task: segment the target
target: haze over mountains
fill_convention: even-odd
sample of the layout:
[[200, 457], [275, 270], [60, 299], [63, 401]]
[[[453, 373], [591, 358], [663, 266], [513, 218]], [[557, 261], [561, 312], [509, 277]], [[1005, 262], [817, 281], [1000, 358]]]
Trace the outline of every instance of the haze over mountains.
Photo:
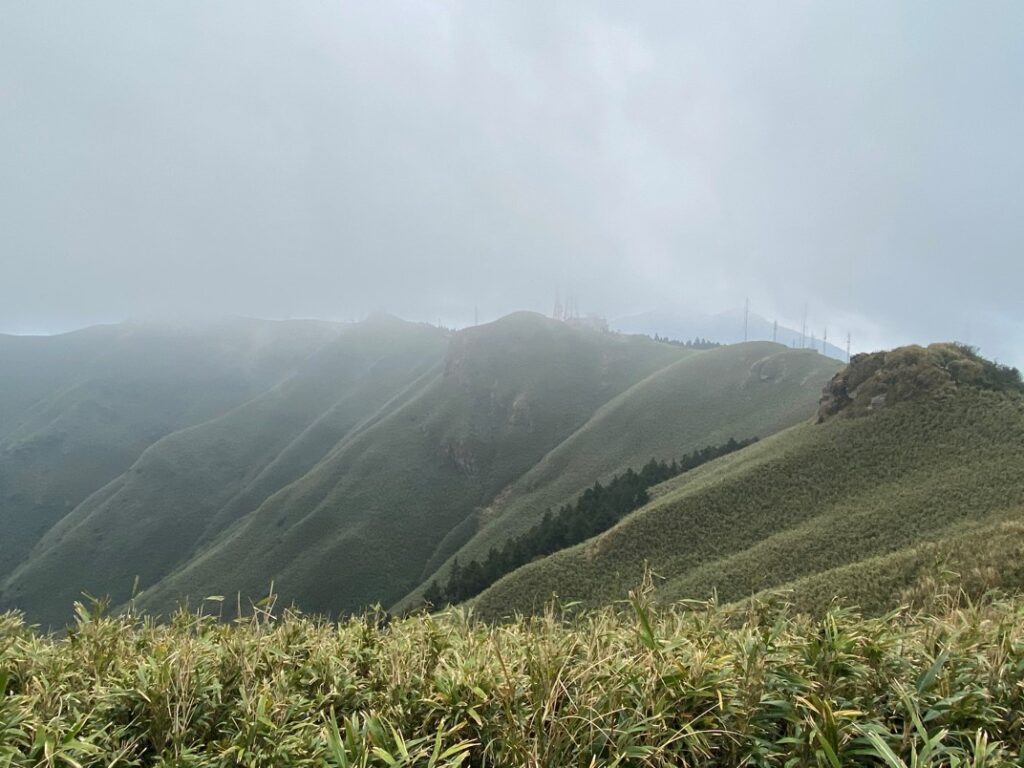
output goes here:
[[813, 352], [760, 342], [700, 351], [521, 313], [457, 332], [381, 316], [353, 325], [236, 320], [207, 327], [114, 326], [55, 337], [3, 338], [4, 368], [17, 368], [19, 375], [4, 382], [0, 485], [4, 532], [2, 605], [22, 607], [43, 623], [60, 624], [82, 590], [126, 600], [137, 577], [143, 605], [165, 611], [182, 598], [228, 593], [261, 594], [273, 582], [283, 597], [311, 610], [333, 614], [402, 601], [455, 555], [466, 558], [511, 534], [600, 479], [654, 457], [667, 459], [732, 436], [766, 435], [806, 418], [836, 363]]
[[5, 4], [0, 29], [0, 768], [216, 767], [645, 768], [1024, 766], [1024, 234], [1024, 2], [634, 2], [82, 2], [35, 0]]
[[50, 527], [95, 491], [125, 472], [145, 449], [167, 434], [210, 419], [245, 402], [289, 376], [295, 366], [339, 331], [329, 323], [228, 320], [205, 326], [127, 324], [96, 327], [52, 337], [0, 336], [0, 500], [4, 533], [0, 538], [0, 574], [9, 571]]
[[806, 301], [811, 331], [840, 346], [851, 331], [854, 352], [939, 340], [962, 340], [1001, 360], [1024, 367], [1024, 322], [1020, 309], [1024, 232], [1021, 72], [1024, 7], [1015, 2], [925, 4], [877, 2], [744, 7], [656, 2], [608, 5], [589, 2], [431, 5], [289, 3], [255, 10], [249, 2], [85, 5], [45, 0], [10, 6], [0, 29], [0, 165], [5, 184], [0, 223], [0, 332], [54, 331], [152, 314], [214, 312], [269, 317], [351, 319], [381, 308], [412, 319], [462, 326], [472, 322], [475, 305], [487, 321], [521, 308], [549, 312], [555, 288], [578, 297], [582, 308], [614, 319], [662, 306], [741, 307], [746, 296], [757, 313], [798, 331]]
[[[755, 312], [736, 309], [715, 313], [704, 313], [685, 308], [678, 307], [650, 311], [614, 319], [610, 324], [612, 328], [623, 332], [665, 336], [678, 339], [704, 338], [721, 343], [736, 343], [749, 340], [771, 340], [793, 348], [813, 348], [825, 355], [843, 361], [847, 359], [846, 349], [828, 341], [825, 337], [830, 332], [827, 327], [817, 328], [793, 329], [769, 320]], [[831, 331], [831, 339], [845, 338], [844, 332], [834, 327]]]
[[[1017, 374], [951, 345], [858, 357], [849, 368], [817, 352], [762, 340], [698, 349], [523, 312], [459, 332], [379, 314], [355, 324], [231, 320], [189, 325], [132, 324], [98, 327], [56, 337], [0, 337], [0, 415], [0, 607], [17, 607], [46, 626], [61, 626], [82, 592], [106, 596], [164, 614], [181, 601], [236, 594], [255, 600], [270, 589], [303, 609], [336, 616], [379, 604], [402, 612], [422, 606], [428, 584], [445, 584], [456, 564], [479, 563], [593, 486], [653, 460], [669, 462], [699, 449], [760, 437], [760, 442], [653, 488], [653, 499], [604, 534], [515, 570], [473, 601], [484, 616], [536, 608], [553, 594], [594, 606], [624, 597], [648, 562], [664, 580], [664, 598], [707, 597], [737, 600], [764, 589], [793, 586], [809, 606], [840, 586], [869, 606], [884, 608], [940, 559], [997, 564], [997, 554], [1015, 551], [1024, 493], [1018, 446], [1024, 443], [1024, 409]], [[814, 417], [825, 384], [843, 406]]]

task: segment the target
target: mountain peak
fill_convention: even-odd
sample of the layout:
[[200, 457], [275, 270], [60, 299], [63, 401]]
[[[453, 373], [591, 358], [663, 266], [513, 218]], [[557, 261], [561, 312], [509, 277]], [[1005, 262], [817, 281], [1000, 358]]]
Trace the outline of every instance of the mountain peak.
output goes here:
[[819, 423], [836, 414], [861, 415], [906, 400], [916, 399], [960, 386], [970, 386], [983, 389], [1002, 391], [1023, 389], [1019, 371], [983, 358], [971, 347], [953, 342], [931, 344], [927, 347], [911, 345], [890, 350], [857, 355], [824, 386], [818, 414]]

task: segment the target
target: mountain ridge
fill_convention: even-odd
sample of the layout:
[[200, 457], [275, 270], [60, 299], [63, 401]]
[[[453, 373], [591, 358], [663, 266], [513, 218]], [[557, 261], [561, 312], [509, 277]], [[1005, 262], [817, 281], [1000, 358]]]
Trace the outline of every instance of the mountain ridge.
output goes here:
[[[181, 598], [237, 592], [262, 596], [272, 580], [285, 600], [334, 616], [375, 602], [394, 603], [415, 592], [427, 575], [476, 536], [481, 509], [500, 508], [504, 524], [487, 532], [496, 541], [507, 537], [541, 511], [534, 502], [505, 507], [534, 477], [550, 486], [552, 461], [561, 445], [570, 454], [608, 450], [598, 473], [616, 471], [640, 454], [673, 453], [719, 432], [771, 430], [805, 417], [836, 364], [812, 353], [767, 344], [699, 351], [523, 312], [456, 332], [381, 315], [357, 324], [313, 328], [325, 336], [285, 368], [288, 375], [197, 422], [159, 436], [124, 468], [46, 526], [0, 581], [0, 606], [26, 608], [35, 621], [59, 627], [80, 591], [110, 595], [116, 604], [127, 599], [138, 577], [137, 605], [165, 613]], [[589, 461], [567, 465], [568, 484], [551, 492], [558, 500], [593, 482]], [[692, 421], [691, 432], [680, 441], [671, 430]], [[712, 403], [720, 419], [698, 418]], [[775, 356], [778, 373], [757, 362]], [[767, 395], [779, 387], [787, 394], [777, 402]], [[0, 524], [11, 519], [0, 501]], [[247, 328], [243, 319], [226, 325]]]
[[[488, 548], [521, 534], [538, 522], [546, 510], [568, 503], [592, 483], [655, 459], [670, 461], [689, 451], [726, 440], [767, 435], [809, 416], [808, 405], [816, 399], [820, 385], [836, 368], [832, 362], [809, 350], [791, 350], [770, 342], [752, 342], [740, 345], [690, 353], [651, 375], [603, 405], [591, 418], [503, 492], [508, 500], [491, 504], [477, 531], [423, 582], [445, 578], [456, 556], [463, 562], [485, 559]], [[422, 591], [423, 585], [394, 606], [398, 611], [414, 606]], [[755, 396], [745, 400], [742, 394], [756, 378]], [[785, 387], [784, 391], [760, 392], [761, 386]], [[780, 367], [770, 376], [765, 372], [774, 364]], [[728, 381], [733, 389], [720, 385]]]
[[665, 336], [684, 341], [699, 338], [723, 344], [734, 344], [746, 341], [771, 340], [791, 348], [814, 349], [831, 358], [845, 362], [847, 357], [846, 351], [820, 338], [811, 338], [816, 329], [809, 329], [804, 335], [799, 331], [773, 322], [754, 312], [745, 314], [743, 310], [729, 310], [717, 313], [704, 313], [685, 308], [663, 308], [617, 318], [609, 324], [618, 332]]
[[[970, 350], [945, 343], [856, 357], [826, 388], [825, 402], [836, 382], [851, 378], [887, 387], [890, 397], [879, 401], [878, 389], [864, 392], [864, 405], [823, 421], [813, 418], [665, 484], [651, 502], [600, 536], [521, 568], [500, 581], [473, 602], [483, 616], [498, 616], [514, 610], [529, 612], [552, 595], [588, 606], [621, 599], [640, 576], [645, 561], [663, 580], [659, 593], [665, 601], [716, 596], [726, 602], [797, 583], [808, 602], [820, 608], [820, 596], [833, 589], [832, 574], [859, 572], [860, 583], [844, 577], [842, 584], [871, 609], [889, 608], [900, 596], [886, 591], [885, 583], [910, 590], [918, 581], [936, 576], [909, 553], [931, 541], [948, 551], [968, 527], [991, 524], [1008, 536], [1016, 529], [997, 527], [1003, 523], [1017, 523], [1024, 508], [1024, 467], [1019, 460], [1019, 446], [1024, 444], [1024, 400], [1018, 384], [991, 388], [973, 374], [1000, 367], [981, 362]], [[856, 566], [859, 561], [900, 558], [912, 569], [887, 580]], [[992, 542], [992, 548], [1013, 549], [1011, 541]], [[979, 562], [993, 561], [978, 549]]]

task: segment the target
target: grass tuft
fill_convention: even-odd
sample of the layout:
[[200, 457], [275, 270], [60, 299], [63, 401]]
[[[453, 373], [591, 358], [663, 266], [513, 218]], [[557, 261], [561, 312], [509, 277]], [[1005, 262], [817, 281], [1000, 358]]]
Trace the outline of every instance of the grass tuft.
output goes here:
[[975, 601], [951, 590], [931, 600], [929, 611], [902, 609], [874, 618], [837, 605], [818, 617], [803, 616], [776, 602], [754, 601], [728, 608], [701, 602], [659, 607], [649, 579], [623, 605], [591, 612], [563, 611], [553, 606], [540, 615], [491, 626], [462, 609], [382, 623], [376, 612], [337, 624], [267, 607], [228, 623], [201, 612], [179, 612], [163, 625], [137, 614], [109, 615], [95, 606], [81, 605], [75, 625], [62, 637], [39, 634], [16, 613], [0, 614], [0, 766], [183, 766], [1003, 766], [1020, 765], [1024, 734], [1024, 601], [992, 594]]

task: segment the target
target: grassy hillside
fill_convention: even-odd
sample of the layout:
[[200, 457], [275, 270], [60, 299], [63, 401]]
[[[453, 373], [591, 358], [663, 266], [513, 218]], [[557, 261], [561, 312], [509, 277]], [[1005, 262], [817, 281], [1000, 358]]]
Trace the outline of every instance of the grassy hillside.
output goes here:
[[117, 330], [103, 325], [74, 332], [51, 336], [17, 336], [0, 334], [0, 358], [4, 363], [3, 374], [0, 378], [0, 439], [18, 427], [32, 405], [61, 390], [91, 371], [95, 360], [119, 335]]
[[597, 408], [642, 378], [687, 354], [667, 345], [574, 327], [525, 312], [455, 334], [440, 368], [402, 398], [390, 404], [372, 424], [342, 440], [309, 472], [277, 491], [188, 562], [143, 594], [144, 605], [165, 609], [181, 594], [200, 596], [214, 592], [261, 594], [272, 578], [284, 599], [297, 600], [304, 608], [329, 613], [359, 609], [378, 600], [388, 605], [418, 585], [427, 560], [451, 531], [585, 423]]
[[126, 599], [137, 576], [145, 587], [170, 572], [240, 516], [254, 509], [268, 496], [309, 470], [340, 440], [364, 427], [375, 414], [440, 362], [446, 342], [444, 331], [386, 318], [344, 328], [333, 340], [302, 362], [294, 374], [268, 391], [217, 417], [162, 438], [147, 449], [129, 469], [79, 505], [51, 529], [3, 585], [0, 603], [25, 607], [42, 622], [59, 624], [66, 614], [65, 604], [85, 590]]
[[[601, 536], [513, 572], [478, 598], [477, 606], [482, 615], [503, 615], [513, 610], [531, 611], [551, 593], [592, 606], [621, 598], [638, 579], [646, 561], [663, 580], [658, 590], [661, 600], [717, 595], [724, 601], [741, 599], [761, 590], [792, 586], [808, 605], [820, 604], [824, 595], [845, 591], [873, 609], [891, 605], [903, 590], [934, 571], [961, 539], [982, 527], [1019, 522], [1024, 505], [1024, 400], [1017, 385], [1003, 386], [982, 376], [983, 365], [969, 354], [946, 344], [925, 349], [908, 348], [877, 356], [863, 356], [833, 382], [818, 423], [805, 423], [667, 483], [656, 499]], [[999, 551], [1012, 551], [1019, 528], [999, 526]], [[904, 569], [897, 577], [885, 573], [893, 567]]]
[[846, 602], [854, 603], [871, 613], [882, 613], [893, 605], [895, 595], [899, 603], [917, 607], [927, 604], [936, 589], [951, 584], [963, 589], [967, 595], [978, 596], [992, 589], [1020, 591], [1024, 582], [1024, 508], [993, 523], [967, 524], [936, 540], [925, 540], [918, 544], [787, 582], [783, 588], [760, 593], [754, 597], [760, 600], [778, 596], [802, 610], [814, 614], [823, 614], [838, 596]]
[[83, 500], [125, 471], [149, 445], [167, 434], [228, 411], [289, 375], [299, 363], [338, 332], [333, 325], [309, 322], [282, 323], [237, 319], [191, 328], [136, 324], [98, 327], [53, 337], [0, 337], [0, 517], [0, 577], [8, 573], [26, 555], [47, 530]]
[[[484, 559], [489, 549], [525, 532], [539, 521], [545, 511], [571, 501], [596, 480], [607, 481], [612, 475], [630, 468], [638, 469], [652, 458], [669, 461], [693, 450], [737, 439], [770, 435], [809, 417], [824, 384], [837, 370], [838, 363], [808, 350], [793, 350], [768, 342], [756, 342], [693, 353], [644, 379], [604, 405], [582, 426], [500, 494], [497, 500], [471, 521], [473, 529], [462, 532], [465, 544], [442, 551], [443, 557], [433, 559], [425, 580], [445, 578], [456, 556], [463, 563]], [[398, 605], [399, 609], [415, 605], [421, 593], [419, 589]]]
[[184, 612], [165, 625], [130, 615], [107, 619], [85, 605], [66, 637], [38, 636], [15, 615], [0, 615], [0, 764], [12, 766], [436, 766], [722, 766], [932, 766], [1019, 767], [1024, 755], [1024, 602], [991, 598], [970, 605], [954, 596], [938, 598], [928, 613], [897, 612], [873, 620], [839, 608], [814, 621], [758, 602], [739, 611], [692, 604], [689, 610], [658, 610], [640, 590], [627, 609], [488, 626], [457, 612], [384, 624], [372, 613], [337, 625], [262, 610], [232, 623]]

